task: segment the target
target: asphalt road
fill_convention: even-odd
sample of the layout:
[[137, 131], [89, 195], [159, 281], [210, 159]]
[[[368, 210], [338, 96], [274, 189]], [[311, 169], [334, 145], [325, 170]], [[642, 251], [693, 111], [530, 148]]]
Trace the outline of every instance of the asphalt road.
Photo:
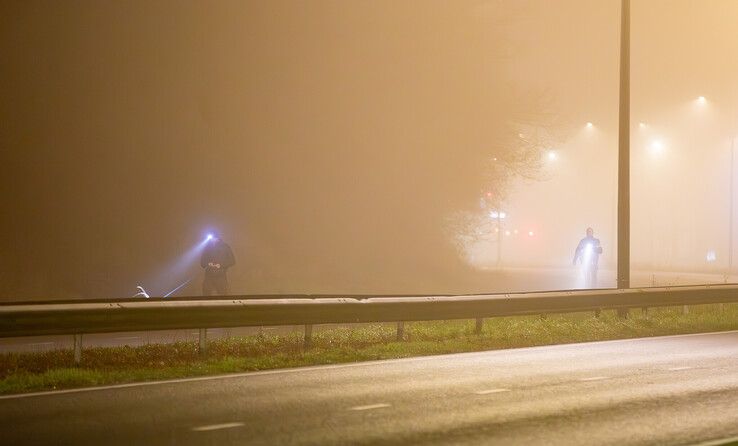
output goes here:
[[548, 445], [605, 444], [698, 444], [704, 441], [738, 436], [738, 331], [719, 334], [692, 335], [542, 347], [296, 369], [58, 393], [0, 398], [0, 431], [3, 444], [185, 444], [227, 445], [232, 444], [544, 444]]
[[[489, 273], [495, 278], [491, 282], [489, 292], [518, 292], [575, 288], [577, 281], [577, 270], [573, 268], [559, 269], [520, 269], [507, 268]], [[135, 346], [153, 343], [172, 343], [178, 341], [193, 341], [198, 339], [198, 330], [166, 330], [164, 331], [91, 334], [83, 336], [83, 347], [107, 347], [127, 345]], [[632, 287], [655, 285], [659, 286], [714, 283], [721, 283], [726, 279], [719, 275], [670, 272], [653, 272], [634, 271], [632, 275]], [[37, 352], [58, 349], [73, 349], [73, 336], [68, 336], [48, 336], [13, 338], [0, 338], [0, 353], [17, 352]], [[253, 335], [262, 331], [274, 334], [284, 334], [292, 332], [301, 332], [305, 329], [301, 326], [286, 326], [282, 327], [246, 327], [227, 329], [208, 329], [208, 338], [212, 339], [225, 337]], [[615, 287], [614, 271], [602, 270], [600, 274], [600, 282], [602, 286]], [[329, 329], [331, 326], [317, 326], [314, 331]], [[738, 277], [730, 277], [730, 281], [738, 281]]]

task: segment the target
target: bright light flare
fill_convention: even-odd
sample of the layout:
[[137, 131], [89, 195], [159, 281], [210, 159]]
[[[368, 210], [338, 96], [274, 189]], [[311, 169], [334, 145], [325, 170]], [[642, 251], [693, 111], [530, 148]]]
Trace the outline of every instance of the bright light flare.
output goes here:
[[709, 263], [715, 262], [717, 258], [716, 253], [714, 250], [709, 250], [706, 255], [706, 261]]
[[558, 158], [558, 154], [553, 150], [549, 150], [547, 153], [547, 157], [549, 161], [554, 161]]
[[707, 101], [705, 96], [700, 96], [697, 98], [697, 102], [700, 104], [706, 104]]
[[[193, 268], [198, 265], [198, 261], [203, 250], [209, 242], [216, 238], [216, 233], [206, 233], [204, 237], [176, 259], [159, 273], [154, 281], [153, 289], [166, 290], [170, 289], [173, 280], [183, 281], [192, 274]], [[151, 294], [159, 296], [164, 295], [165, 297], [174, 293], [186, 285], [192, 279], [190, 278], [179, 286], [166, 293], [157, 291]]]
[[656, 156], [663, 154], [665, 150], [665, 145], [663, 141], [661, 140], [654, 140], [649, 144], [648, 148], [652, 155], [658, 155]]
[[534, 231], [529, 231], [528, 234], [531, 238], [532, 237], [535, 235]]
[[594, 124], [591, 122], [587, 122], [586, 125], [587, 128], [593, 128]]

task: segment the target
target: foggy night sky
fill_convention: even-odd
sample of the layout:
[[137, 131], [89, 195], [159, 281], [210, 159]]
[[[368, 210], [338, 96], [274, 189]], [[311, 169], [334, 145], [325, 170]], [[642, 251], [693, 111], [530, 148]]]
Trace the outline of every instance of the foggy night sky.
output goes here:
[[[554, 148], [562, 157], [560, 170], [546, 173], [544, 182], [519, 182], [505, 202], [522, 227], [536, 227], [539, 245], [523, 246], [509, 260], [520, 265], [555, 265], [567, 261], [585, 226], [594, 225], [608, 250], [605, 263], [614, 263], [619, 0], [425, 1], [313, 1], [130, 1], [10, 1], [0, 4], [0, 150], [2, 154], [2, 240], [0, 244], [0, 298], [130, 296], [138, 283], [165, 291], [182, 281], [163, 272], [212, 228], [218, 230], [235, 251], [237, 265], [229, 272], [234, 293], [407, 293], [484, 291], [484, 282], [454, 249], [443, 229], [444, 218], [455, 211], [474, 208], [484, 187], [484, 163], [503, 149], [513, 122], [526, 114], [553, 113], [567, 139]], [[703, 250], [713, 246], [725, 258], [729, 139], [736, 131], [738, 60], [738, 1], [632, 0], [633, 262], [699, 268]], [[638, 122], [647, 121], [674, 154], [656, 177], [641, 150], [651, 136], [636, 133]], [[688, 115], [691, 101], [701, 94], [709, 98], [709, 123]], [[583, 135], [581, 127], [588, 121], [596, 123], [596, 135]], [[198, 293], [199, 275], [185, 294]]]

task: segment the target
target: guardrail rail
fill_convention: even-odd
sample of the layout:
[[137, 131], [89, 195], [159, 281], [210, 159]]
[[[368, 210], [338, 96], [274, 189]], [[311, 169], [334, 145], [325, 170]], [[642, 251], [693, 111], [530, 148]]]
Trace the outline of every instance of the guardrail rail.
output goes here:
[[75, 342], [75, 361], [81, 360], [82, 334], [177, 329], [199, 329], [201, 352], [206, 350], [206, 329], [254, 326], [305, 325], [305, 346], [309, 346], [312, 326], [316, 324], [398, 322], [398, 339], [402, 336], [404, 322], [415, 321], [462, 319], [476, 319], [479, 331], [484, 318], [521, 315], [595, 311], [599, 310], [693, 305], [738, 302], [738, 285], [734, 284], [618, 289], [574, 290], [477, 295], [405, 296], [312, 296], [300, 295], [269, 298], [250, 296], [232, 296], [215, 298], [141, 299], [47, 303], [13, 303], [0, 305], [0, 337], [51, 335], [73, 335]]

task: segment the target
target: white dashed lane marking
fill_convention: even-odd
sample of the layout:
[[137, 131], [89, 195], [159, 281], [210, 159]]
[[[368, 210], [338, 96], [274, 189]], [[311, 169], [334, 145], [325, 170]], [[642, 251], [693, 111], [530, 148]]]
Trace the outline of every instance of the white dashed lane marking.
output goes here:
[[606, 376], [596, 376], [594, 377], [582, 378], [578, 380], [584, 382], [595, 381], [596, 381], [608, 379], [610, 378]]
[[348, 410], [355, 411], [361, 411], [370, 410], [389, 407], [391, 406], [390, 404], [380, 403], [378, 404], [367, 405], [361, 406], [357, 406], [349, 408]]
[[681, 366], [683, 367], [674, 367], [667, 369], [670, 371], [679, 371], [691, 369], [694, 367], [685, 366]]
[[483, 390], [475, 392], [475, 394], [480, 395], [484, 395], [498, 393], [509, 392], [510, 390], [511, 389], [498, 388], [496, 389], [491, 389]]
[[192, 427], [192, 431], [201, 432], [233, 428], [244, 426], [244, 423], [240, 422], [230, 422], [232, 423], [227, 423], [208, 425], [196, 427]]
[[36, 346], [51, 345], [55, 344], [55, 342], [39, 342], [35, 343], [30, 343], [26, 345], [32, 346]]

